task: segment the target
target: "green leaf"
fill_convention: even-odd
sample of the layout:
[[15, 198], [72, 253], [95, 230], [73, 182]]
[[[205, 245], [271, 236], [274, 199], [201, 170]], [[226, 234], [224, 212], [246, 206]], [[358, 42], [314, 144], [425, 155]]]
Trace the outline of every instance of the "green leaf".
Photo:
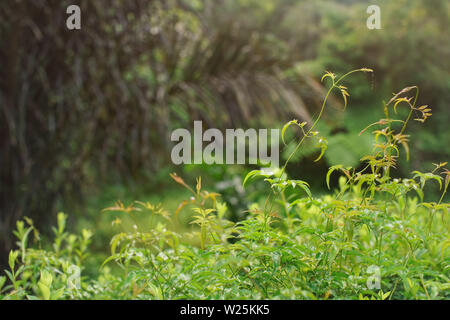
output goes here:
[[432, 179], [436, 180], [439, 184], [440, 185], [440, 189], [442, 189], [442, 177], [439, 176], [432, 173], [422, 173], [418, 171], [413, 171], [414, 175], [414, 179], [418, 177], [420, 180], [421, 184], [421, 188], [423, 189], [427, 181]]
[[312, 195], [310, 190], [309, 185], [307, 182], [300, 180], [290, 180], [288, 181], [295, 184], [295, 187], [298, 187], [302, 189], [306, 192], [310, 199], [311, 197], [312, 199]]
[[40, 279], [38, 283], [38, 286], [42, 294], [44, 300], [50, 300], [51, 293], [50, 290], [51, 285], [53, 281], [53, 278], [50, 272], [43, 270], [41, 273]]
[[113, 255], [109, 257], [104, 261], [100, 267], [101, 270], [105, 265], [111, 261], [119, 258], [121, 256], [119, 255], [115, 254], [117, 255]]
[[341, 169], [344, 166], [340, 165], [335, 165], [337, 166], [332, 166], [327, 173], [326, 177], [326, 181], [328, 189], [330, 189], [330, 178], [332, 173], [337, 170]]
[[47, 286], [48, 287], [50, 287], [53, 281], [53, 277], [52, 277], [51, 273], [45, 270], [41, 271], [41, 274], [39, 282]]
[[19, 252], [20, 251], [11, 250], [9, 256], [9, 260], [8, 260], [11, 271], [15, 272], [14, 271], [15, 267], [15, 262], [17, 259]]
[[292, 120], [288, 122], [283, 126], [281, 133], [281, 137], [284, 144], [286, 145], [285, 138], [284, 139], [285, 133], [285, 132], [289, 126], [293, 125], [291, 124], [296, 124], [299, 122], [296, 120]]
[[50, 300], [50, 288], [44, 284], [40, 282], [39, 281], [38, 286], [41, 292], [42, 296], [44, 300]]
[[391, 292], [392, 291], [389, 291], [383, 294], [382, 295], [382, 300], [386, 300], [389, 296]]
[[328, 78], [328, 77], [332, 79], [333, 82], [333, 84], [336, 77], [335, 74], [328, 71], [322, 76], [321, 81], [322, 83], [324, 80], [324, 79]]
[[52, 300], [57, 300], [61, 298], [63, 296], [64, 292], [64, 288], [61, 288], [54, 292], [52, 296], [51, 295]]
[[0, 293], [1, 291], [1, 290], [3, 287], [6, 281], [6, 277], [2, 276], [0, 276]]
[[325, 139], [320, 137], [318, 146], [321, 148], [321, 152], [317, 159], [314, 160], [314, 162], [316, 162], [320, 160], [323, 156], [328, 147], [328, 141]]
[[414, 191], [415, 190], [419, 197], [421, 202], [423, 202], [424, 198], [424, 194], [423, 190], [419, 188], [415, 185], [413, 187]]
[[116, 234], [111, 240], [111, 254], [114, 255], [116, 251], [117, 246], [124, 237], [126, 237], [126, 234], [122, 232], [123, 233]]
[[14, 283], [15, 279], [11, 272], [7, 271], [9, 270], [4, 270], [6, 274], [10, 280], [10, 281]]
[[271, 170], [254, 170], [248, 173], [245, 178], [243, 182], [243, 186], [245, 186], [246, 182], [251, 179], [259, 176], [269, 178], [267, 177], [276, 176], [280, 171], [278, 168]]
[[285, 138], [285, 133], [288, 128], [292, 125], [296, 125], [300, 128], [303, 128], [307, 123], [305, 122], [299, 123], [298, 120], [294, 119], [285, 124], [282, 129], [281, 133], [281, 137], [284, 144], [286, 145]]
[[350, 96], [345, 87], [343, 86], [339, 86], [339, 88], [344, 100], [344, 108], [346, 108], [348, 103], [347, 97], [349, 97]]
[[62, 212], [59, 212], [57, 216], [57, 220], [58, 230], [59, 234], [62, 234], [64, 231], [66, 225], [67, 215]]
[[261, 170], [254, 170], [250, 172], [249, 172], [244, 179], [243, 184], [244, 187], [246, 183], [246, 182], [256, 176], [261, 175]]

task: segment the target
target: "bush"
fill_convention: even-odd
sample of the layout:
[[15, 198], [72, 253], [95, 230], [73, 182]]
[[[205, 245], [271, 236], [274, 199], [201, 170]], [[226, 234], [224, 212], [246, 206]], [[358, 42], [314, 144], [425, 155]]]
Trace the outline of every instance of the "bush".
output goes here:
[[[145, 202], [135, 202], [127, 206], [120, 202], [104, 211], [117, 216], [112, 225], [121, 226], [121, 214], [134, 219], [141, 215], [150, 215], [149, 226], [135, 225], [133, 231], [117, 233], [111, 240], [111, 254], [102, 264], [98, 275], [86, 277], [86, 262], [91, 233], [85, 229], [79, 237], [65, 232], [66, 216], [60, 213], [52, 247], [35, 249], [27, 246], [31, 235], [38, 236], [31, 220], [17, 223], [18, 250], [9, 254], [8, 285], [4, 276], [0, 279], [1, 294], [4, 299], [232, 299], [240, 298], [253, 299], [448, 299], [450, 290], [448, 272], [450, 267], [448, 205], [443, 201], [450, 183], [450, 171], [445, 169], [446, 163], [437, 164], [432, 173], [413, 172], [412, 178], [397, 179], [390, 177], [390, 169], [396, 166], [402, 146], [409, 158], [407, 124], [413, 119], [423, 123], [431, 114], [430, 107], [417, 105], [418, 87], [408, 87], [399, 92], [384, 106], [385, 118], [367, 127], [362, 134], [374, 129], [374, 152], [361, 160], [366, 166], [360, 171], [339, 165], [331, 167], [325, 179], [328, 185], [333, 173], [340, 172], [339, 189], [332, 194], [314, 198], [306, 181], [290, 179], [285, 172], [290, 156], [281, 169], [252, 171], [244, 178], [244, 185], [261, 176], [271, 187], [266, 198], [251, 205], [244, 220], [235, 223], [226, 219], [227, 207], [220, 199], [220, 195], [203, 190], [201, 177], [197, 181], [195, 188], [191, 188], [183, 179], [173, 173], [172, 178], [193, 194], [171, 214], [161, 206]], [[302, 133], [291, 155], [301, 148], [305, 140], [317, 140], [323, 156], [327, 143], [315, 129], [327, 105], [326, 98], [314, 123], [309, 126], [294, 120], [283, 126], [282, 137], [291, 125], [299, 127]], [[337, 89], [346, 101], [349, 90], [341, 84], [351, 73], [372, 71], [363, 67], [338, 78], [332, 73], [326, 73], [323, 79], [331, 82], [327, 97]], [[425, 186], [434, 181], [441, 186], [442, 194], [437, 202], [424, 202]], [[180, 214], [193, 211], [188, 230], [180, 233]], [[390, 117], [403, 105], [409, 112], [405, 120]]]

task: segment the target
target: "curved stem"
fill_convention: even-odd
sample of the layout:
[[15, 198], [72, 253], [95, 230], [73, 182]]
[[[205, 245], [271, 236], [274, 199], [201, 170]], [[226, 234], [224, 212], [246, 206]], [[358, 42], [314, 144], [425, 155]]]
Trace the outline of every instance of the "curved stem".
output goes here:
[[302, 138], [299, 142], [294, 150], [289, 156], [284, 165], [281, 171], [280, 178], [283, 173], [284, 173], [287, 166], [287, 165], [291, 159], [299, 149], [305, 140], [310, 134], [315, 127], [322, 116], [329, 96], [334, 88], [335, 88], [335, 82], [328, 91], [323, 103], [319, 114], [312, 126], [310, 128]]
[[414, 110], [414, 108], [417, 102], [419, 94], [419, 89], [416, 85], [414, 88], [416, 89], [416, 95], [414, 101], [414, 102], [408, 116], [404, 123], [402, 128], [400, 132], [400, 136], [405, 130], [407, 125], [411, 118], [412, 114]]

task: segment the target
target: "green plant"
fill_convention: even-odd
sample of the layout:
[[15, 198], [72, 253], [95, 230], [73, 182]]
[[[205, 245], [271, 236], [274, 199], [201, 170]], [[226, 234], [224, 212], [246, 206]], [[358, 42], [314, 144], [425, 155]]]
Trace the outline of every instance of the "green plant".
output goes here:
[[[10, 270], [6, 272], [9, 282], [0, 277], [0, 296], [5, 299], [63, 299], [67, 298], [86, 299], [345, 299], [449, 299], [450, 246], [448, 210], [450, 205], [444, 201], [450, 182], [450, 172], [444, 163], [438, 163], [430, 173], [414, 172], [411, 178], [396, 178], [391, 176], [391, 169], [397, 165], [402, 149], [409, 158], [408, 142], [412, 138], [405, 132], [412, 118], [422, 123], [432, 114], [429, 107], [416, 105], [419, 92], [417, 87], [407, 87], [384, 104], [385, 117], [362, 130], [361, 135], [372, 129], [375, 141], [373, 152], [361, 159], [363, 166], [360, 170], [340, 165], [332, 166], [324, 178], [329, 187], [332, 175], [340, 172], [338, 189], [329, 194], [315, 198], [306, 181], [290, 178], [285, 170], [293, 156], [288, 158], [283, 167], [249, 172], [243, 181], [244, 185], [261, 176], [270, 186], [269, 194], [250, 205], [243, 220], [236, 222], [227, 221], [227, 206], [219, 200], [220, 194], [205, 191], [200, 177], [193, 188], [179, 176], [172, 174], [172, 179], [192, 194], [190, 198], [181, 202], [176, 210], [168, 211], [162, 205], [136, 201], [126, 206], [121, 202], [104, 210], [107, 214], [128, 216], [136, 222], [135, 227], [115, 234], [110, 243], [111, 254], [101, 265], [98, 277], [82, 278], [79, 288], [67, 286], [70, 264], [83, 268], [91, 233], [85, 230], [80, 237], [65, 232], [66, 215], [59, 213], [53, 244], [46, 249], [34, 249], [28, 246], [29, 234], [38, 235], [31, 221], [17, 223], [18, 250], [10, 253]], [[288, 127], [297, 126], [301, 133], [293, 153], [300, 149], [307, 138], [316, 141], [321, 151], [319, 158], [326, 152], [326, 140], [315, 130], [327, 106], [327, 99], [333, 90], [338, 90], [347, 104], [348, 90], [342, 83], [348, 75], [358, 72], [372, 72], [368, 69], [358, 69], [338, 78], [328, 71], [324, 76], [331, 84], [319, 114], [311, 126], [294, 120], [286, 124], [282, 130], [283, 142]], [[436, 202], [423, 202], [429, 181], [435, 181], [441, 188], [442, 193]], [[394, 118], [401, 104], [410, 110], [404, 119]], [[138, 215], [149, 215], [149, 224], [138, 224]], [[117, 215], [114, 226], [121, 228], [121, 219]], [[187, 221], [188, 227], [182, 228], [181, 214]]]
[[[83, 230], [80, 236], [69, 233], [65, 231], [67, 215], [59, 212], [57, 220], [57, 227], [53, 229], [55, 237], [51, 246], [42, 249], [43, 243], [31, 219], [27, 218], [23, 221], [17, 221], [17, 230], [13, 233], [18, 239], [17, 243], [19, 250], [11, 251], [9, 257], [9, 264], [10, 270], [5, 271], [11, 283], [3, 287], [4, 299], [51, 299], [72, 298], [76, 296], [80, 296], [82, 287], [76, 288], [68, 285], [71, 278], [80, 276], [81, 283], [81, 274], [76, 273], [83, 270], [85, 261], [88, 256], [88, 247], [93, 234], [88, 230]], [[33, 240], [39, 244], [38, 250], [27, 245], [31, 234], [35, 235]], [[0, 279], [1, 287], [5, 284], [5, 280]], [[18, 261], [21, 265], [16, 268]]]

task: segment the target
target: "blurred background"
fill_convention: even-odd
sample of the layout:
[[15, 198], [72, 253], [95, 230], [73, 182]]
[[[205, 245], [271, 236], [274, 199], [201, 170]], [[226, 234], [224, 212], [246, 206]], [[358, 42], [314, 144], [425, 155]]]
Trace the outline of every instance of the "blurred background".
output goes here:
[[[238, 219], [249, 203], [258, 197], [258, 188], [242, 190], [240, 177], [252, 168], [245, 166], [172, 166], [170, 159], [170, 134], [176, 127], [191, 128], [194, 120], [202, 120], [206, 128], [278, 128], [294, 118], [307, 122], [316, 114], [324, 98], [324, 88], [319, 79], [326, 70], [339, 74], [361, 67], [373, 68], [374, 74], [354, 76], [346, 83], [351, 95], [348, 108], [344, 113], [340, 97], [333, 98], [319, 129], [330, 142], [325, 157], [317, 163], [312, 162], [321, 151], [309, 144], [298, 153], [288, 169], [289, 174], [309, 181], [318, 194], [326, 192], [325, 175], [330, 165], [341, 164], [358, 167], [360, 158], [371, 151], [373, 142], [369, 135], [358, 135], [363, 128], [383, 117], [382, 102], [406, 86], [416, 85], [420, 87], [419, 103], [431, 105], [434, 116], [423, 125], [415, 123], [408, 129], [411, 136], [411, 161], [402, 158], [398, 176], [410, 175], [411, 170], [430, 170], [433, 163], [450, 160], [449, 106], [450, 96], [450, 3], [445, 0], [398, 0], [394, 1], [332, 0], [129, 0], [63, 1], [41, 0], [3, 0], [0, 5], [0, 264], [5, 263], [6, 253], [15, 243], [11, 233], [17, 219], [28, 215], [46, 234], [58, 210], [68, 213], [73, 228], [90, 227], [97, 232], [95, 245], [100, 252], [109, 241], [111, 222], [100, 211], [120, 199], [126, 204], [136, 199], [163, 203], [172, 211], [187, 194], [169, 178], [169, 172], [176, 172], [192, 184], [196, 176], [203, 175], [206, 188], [222, 193], [233, 219]], [[81, 7], [81, 30], [70, 31], [66, 27], [66, 7], [75, 3]], [[380, 5], [382, 30], [370, 30], [366, 27], [367, 7], [372, 4]], [[289, 144], [282, 151], [282, 160], [293, 146]]]

